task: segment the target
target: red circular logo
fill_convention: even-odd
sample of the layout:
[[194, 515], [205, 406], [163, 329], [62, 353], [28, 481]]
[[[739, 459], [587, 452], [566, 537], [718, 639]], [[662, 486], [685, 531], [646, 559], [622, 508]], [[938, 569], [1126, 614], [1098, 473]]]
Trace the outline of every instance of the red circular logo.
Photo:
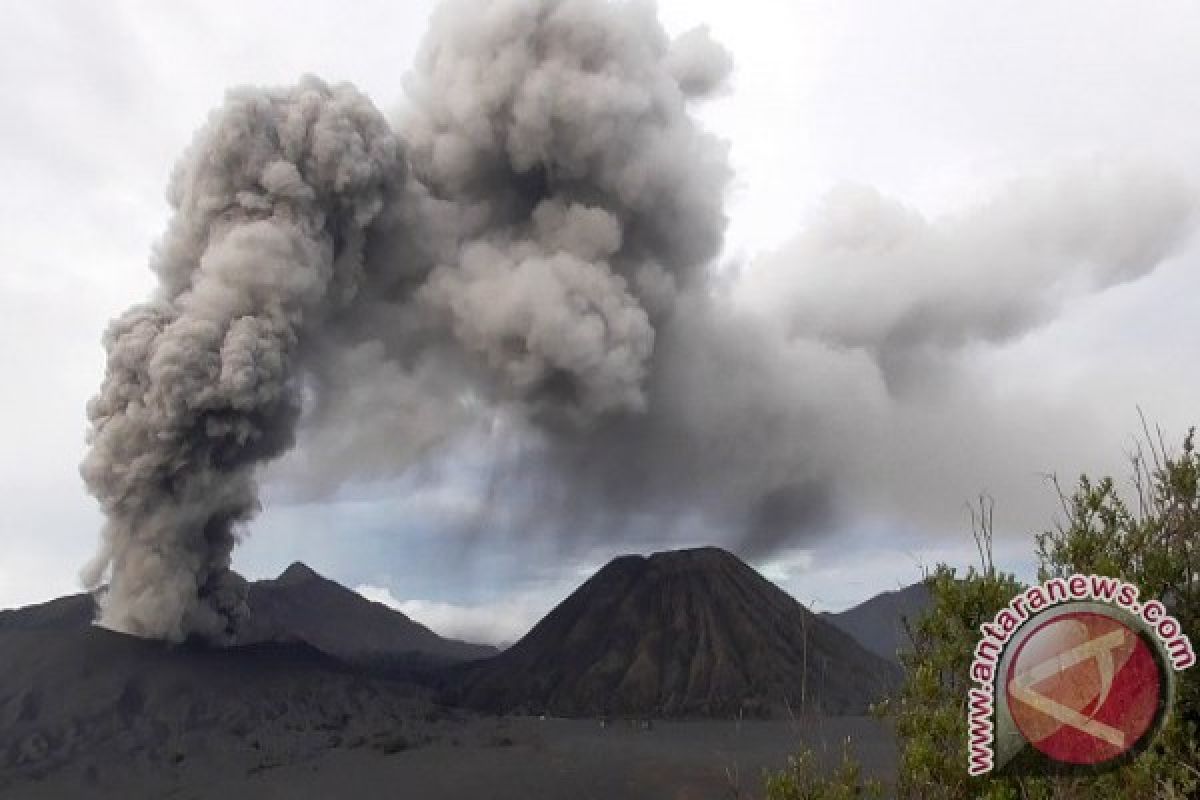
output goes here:
[[1111, 616], [1093, 612], [1075, 612], [1059, 615], [1038, 627], [1023, 641], [1009, 665], [1005, 684], [1010, 712], [1018, 729], [1028, 742], [1054, 761], [1080, 765], [1097, 765], [1129, 752], [1150, 732], [1158, 714], [1164, 689], [1158, 664], [1150, 647], [1138, 633]]

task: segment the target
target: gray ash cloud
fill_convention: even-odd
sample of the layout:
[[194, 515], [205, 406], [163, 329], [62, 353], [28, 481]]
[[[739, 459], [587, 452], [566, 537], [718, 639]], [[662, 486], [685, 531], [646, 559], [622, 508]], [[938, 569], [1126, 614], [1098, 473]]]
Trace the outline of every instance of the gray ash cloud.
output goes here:
[[217, 639], [232, 629], [243, 610], [239, 582], [228, 570], [237, 530], [258, 508], [255, 468], [291, 447], [300, 406], [297, 376], [306, 337], [332, 311], [350, 302], [362, 281], [367, 231], [389, 198], [391, 184], [403, 174], [398, 140], [367, 99], [349, 86], [331, 87], [309, 78], [290, 90], [235, 91], [199, 134], [173, 176], [169, 196], [175, 214], [152, 263], [160, 282], [154, 297], [114, 320], [103, 339], [108, 355], [104, 384], [87, 409], [92, 428], [82, 474], [107, 516], [101, 551], [84, 576], [92, 588], [104, 582], [103, 621], [118, 630], [179, 640], [191, 633]]
[[[147, 637], [221, 639], [233, 634], [243, 609], [241, 585], [229, 568], [239, 529], [258, 510], [256, 471], [291, 447], [305, 405], [315, 425], [360, 427], [372, 413], [385, 415], [404, 441], [381, 468], [401, 467], [450, 437], [472, 416], [462, 399], [505, 408], [567, 436], [605, 416], [644, 412], [657, 322], [680, 286], [702, 279], [704, 264], [718, 252], [725, 222], [721, 197], [729, 175], [724, 145], [698, 128], [687, 112], [690, 97], [714, 87], [729, 67], [729, 56], [702, 34], [686, 36], [675, 49], [647, 5], [586, 2], [446, 3], [437, 14], [406, 89], [410, 105], [397, 133], [355, 89], [307, 79], [293, 89], [233, 91], [180, 162], [169, 191], [174, 214], [152, 264], [160, 283], [153, 297], [114, 320], [104, 340], [108, 355], [106, 380], [88, 410], [92, 434], [82, 474], [107, 515], [101, 548], [84, 581], [103, 590], [102, 624]], [[341, 416], [356, 402], [363, 417]]]
[[116, 319], [105, 338], [109, 364], [102, 390], [88, 408], [93, 431], [82, 474], [107, 515], [100, 552], [84, 578], [103, 591], [101, 624], [147, 637], [229, 639], [244, 612], [244, 585], [231, 570], [232, 549], [257, 510], [262, 468], [290, 452], [278, 474], [314, 492], [349, 481], [410, 473], [453, 453], [483, 453], [490, 472], [481, 529], [571, 541], [701, 534], [757, 558], [836, 529], [850, 508], [881, 509], [894, 491], [919, 496], [940, 479], [936, 468], [879, 476], [906, 459], [937, 464], [946, 432], [965, 424], [968, 388], [946, 392], [958, 423], [921, 404], [919, 388], [955, 382], [950, 362], [973, 343], [1006, 341], [1049, 321], [1067, 301], [1146, 274], [1171, 255], [1191, 229], [1192, 194], [1171, 175], [1137, 167], [1084, 169], [1017, 186], [963, 216], [931, 221], [867, 189], [841, 189], [793, 243], [734, 274], [717, 277], [731, 172], [727, 146], [695, 122], [694, 105], [721, 89], [731, 58], [702, 28], [669, 38], [648, 3], [589, 0], [449, 1], [438, 8], [411, 73], [396, 82], [404, 106], [390, 123], [355, 89], [306, 79], [294, 88], [233, 91], [187, 151], [171, 183], [172, 220], [151, 262], [160, 282], [152, 298]]

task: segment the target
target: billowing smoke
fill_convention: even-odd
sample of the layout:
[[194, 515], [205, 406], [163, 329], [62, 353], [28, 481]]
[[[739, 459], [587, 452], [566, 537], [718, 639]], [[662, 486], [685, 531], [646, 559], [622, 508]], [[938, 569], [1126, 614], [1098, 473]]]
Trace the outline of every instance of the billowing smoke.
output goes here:
[[[697, 126], [692, 107], [723, 86], [731, 59], [703, 28], [668, 38], [647, 3], [594, 0], [450, 0], [436, 14], [391, 126], [354, 89], [307, 80], [294, 90], [234, 92], [201, 133], [172, 182], [173, 221], [153, 262], [161, 283], [154, 299], [117, 319], [106, 338], [109, 372], [90, 412], [94, 431], [83, 474], [108, 516], [103, 547], [87, 577], [93, 587], [106, 583], [102, 623], [148, 637], [225, 639], [236, 631], [244, 589], [229, 565], [236, 539], [256, 509], [260, 469], [299, 442], [280, 475], [323, 490], [355, 479], [408, 474], [445, 456], [489, 465], [482, 533], [550, 534], [563, 541], [703, 536], [757, 557], [834, 530], [848, 512], [887, 508], [897, 496], [918, 497], [966, 473], [945, 453], [980, 429], [1008, 435], [960, 376], [961, 354], [973, 347], [1011, 340], [1051, 320], [1070, 300], [1143, 276], [1169, 257], [1192, 228], [1192, 191], [1170, 174], [1139, 166], [1094, 164], [1013, 186], [966, 214], [932, 221], [866, 188], [839, 189], [792, 244], [736, 271], [716, 266], [726, 221], [722, 203], [731, 177], [726, 145]], [[954, 507], [979, 487], [949, 485]], [[943, 459], [938, 470], [910, 468]]]
[[[714, 88], [729, 69], [729, 57], [702, 32], [687, 34], [674, 48], [647, 5], [548, 0], [542, 2], [448, 3], [439, 11], [407, 89], [410, 102], [400, 138], [361, 93], [307, 79], [294, 89], [232, 92], [181, 162], [168, 194], [175, 214], [152, 264], [160, 280], [155, 297], [115, 320], [105, 338], [108, 362], [104, 385], [88, 408], [93, 432], [81, 472], [108, 517], [101, 550], [84, 579], [102, 592], [102, 624], [151, 637], [221, 639], [233, 634], [244, 608], [241, 582], [229, 569], [239, 529], [258, 508], [256, 471], [291, 447], [301, 413], [334, 427], [349, 403], [388, 408], [400, 463], [433, 449], [472, 418], [471, 407], [500, 406], [533, 423], [569, 436], [606, 416], [644, 412], [658, 317], [666, 314], [677, 289], [699, 280], [722, 240], [722, 194], [729, 174], [723, 145], [698, 129], [687, 113], [688, 99]], [[366, 372], [391, 391], [366, 400], [358, 377]]]
[[454, 233], [416, 297], [494, 377], [501, 396], [517, 399], [552, 423], [584, 426], [607, 414], [644, 411], [657, 319], [668, 310], [677, 287], [694, 282], [719, 249], [725, 222], [721, 199], [729, 174], [724, 146], [699, 130], [686, 111], [690, 93], [711, 90], [729, 68], [729, 56], [701, 34], [686, 35], [672, 48], [647, 4], [614, 5], [588, 0], [583, 2], [445, 3], [440, 9], [408, 87], [412, 108], [403, 125], [414, 172], [429, 195], [424, 222]]
[[109, 626], [136, 634], [179, 639], [190, 633], [216, 638], [231, 630], [242, 610], [241, 591], [229, 568], [237, 527], [258, 509], [254, 468], [291, 447], [299, 405], [298, 371], [308, 333], [353, 298], [362, 280], [367, 233], [403, 172], [398, 142], [385, 121], [359, 92], [308, 79], [289, 91], [235, 91], [198, 137], [173, 177], [168, 198], [176, 212], [152, 265], [160, 278], [156, 296], [114, 320], [104, 339], [109, 359], [104, 384], [87, 409], [93, 430], [81, 473], [107, 515], [102, 549], [84, 579], [95, 587], [109, 575], [102, 616]]
[[[861, 186], [834, 190], [795, 239], [732, 276], [719, 275], [675, 292], [671, 313], [656, 321], [652, 368], [644, 383], [644, 411], [608, 415], [582, 430], [491, 435], [493, 484], [479, 519], [470, 521], [487, 535], [501, 528], [575, 545], [621, 537], [629, 547], [647, 549], [670, 543], [721, 542], [754, 559], [765, 559], [785, 548], [818, 546], [820, 538], [873, 514], [930, 531], [962, 526], [962, 503], [985, 488], [1005, 502], [1003, 519], [1042, 524], [1052, 510], [1027, 501], [1031, 493], [1013, 491], [1014, 475], [1023, 476], [1051, 503], [1036, 471], [1056, 468], [1054, 445], [1089, 427], [1088, 408], [1050, 409], [1006, 395], [997, 378], [974, 374], [986, 351], [1017, 339], [1052, 321], [1074, 302], [1151, 272], [1177, 252], [1194, 226], [1194, 193], [1183, 180], [1150, 164], [1093, 160], [1012, 182], [972, 208], [932, 219]], [[1053, 418], [1054, 438], [1036, 431]], [[1089, 451], [1075, 440], [1067, 453]]]

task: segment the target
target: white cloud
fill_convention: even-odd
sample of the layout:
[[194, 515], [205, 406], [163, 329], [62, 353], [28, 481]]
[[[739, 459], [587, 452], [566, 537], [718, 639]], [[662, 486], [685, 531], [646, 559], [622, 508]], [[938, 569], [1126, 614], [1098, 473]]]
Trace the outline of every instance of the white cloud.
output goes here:
[[756, 569], [769, 580], [778, 584], [784, 584], [795, 577], [811, 570], [814, 564], [814, 556], [812, 551], [807, 549], [794, 549], [781, 552], [764, 562], [755, 565]]
[[545, 589], [522, 591], [502, 597], [493, 602], [478, 604], [458, 604], [417, 599], [400, 600], [386, 587], [359, 585], [355, 590], [369, 600], [380, 603], [401, 612], [442, 636], [471, 642], [501, 646], [511, 645], [527, 633], [532, 626], [562, 600], [566, 594]]

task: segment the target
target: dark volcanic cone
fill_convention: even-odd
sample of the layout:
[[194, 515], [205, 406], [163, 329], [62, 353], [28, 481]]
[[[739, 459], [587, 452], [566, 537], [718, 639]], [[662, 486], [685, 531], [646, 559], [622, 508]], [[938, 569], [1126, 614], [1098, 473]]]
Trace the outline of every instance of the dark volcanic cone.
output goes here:
[[453, 699], [488, 711], [527, 711], [569, 716], [615, 714], [666, 715], [774, 714], [809, 711], [856, 713], [897, 685], [899, 669], [861, 647], [852, 638], [815, 615], [733, 555], [715, 547], [616, 558], [587, 581], [512, 648], [493, 659], [465, 668], [461, 686], [450, 691]]

